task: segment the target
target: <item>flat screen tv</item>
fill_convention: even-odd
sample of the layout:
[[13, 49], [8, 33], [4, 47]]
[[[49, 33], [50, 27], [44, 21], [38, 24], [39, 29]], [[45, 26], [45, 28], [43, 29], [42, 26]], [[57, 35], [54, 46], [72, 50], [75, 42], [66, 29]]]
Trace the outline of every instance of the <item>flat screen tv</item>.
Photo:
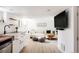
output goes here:
[[64, 11], [60, 13], [54, 17], [54, 27], [58, 30], [63, 30], [68, 27], [68, 12], [66, 11]]

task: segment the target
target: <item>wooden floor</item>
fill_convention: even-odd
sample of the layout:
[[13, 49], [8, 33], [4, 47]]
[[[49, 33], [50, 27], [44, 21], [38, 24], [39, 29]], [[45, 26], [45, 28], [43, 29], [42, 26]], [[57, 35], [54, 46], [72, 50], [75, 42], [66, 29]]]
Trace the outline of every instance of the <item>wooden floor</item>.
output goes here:
[[56, 44], [58, 43], [55, 41], [48, 41], [48, 40], [45, 42], [44, 43], [36, 42], [31, 39], [29, 39], [28, 41], [27, 39], [26, 45], [27, 46], [23, 48], [21, 52], [22, 53], [59, 53], [60, 52], [57, 47]]

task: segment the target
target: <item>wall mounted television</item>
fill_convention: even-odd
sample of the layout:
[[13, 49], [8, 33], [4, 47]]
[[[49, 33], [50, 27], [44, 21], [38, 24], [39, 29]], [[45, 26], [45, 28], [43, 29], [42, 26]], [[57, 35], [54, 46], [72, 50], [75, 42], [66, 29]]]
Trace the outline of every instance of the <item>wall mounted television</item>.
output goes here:
[[54, 17], [54, 27], [58, 30], [63, 30], [68, 27], [68, 12], [66, 11], [64, 11], [60, 13]]

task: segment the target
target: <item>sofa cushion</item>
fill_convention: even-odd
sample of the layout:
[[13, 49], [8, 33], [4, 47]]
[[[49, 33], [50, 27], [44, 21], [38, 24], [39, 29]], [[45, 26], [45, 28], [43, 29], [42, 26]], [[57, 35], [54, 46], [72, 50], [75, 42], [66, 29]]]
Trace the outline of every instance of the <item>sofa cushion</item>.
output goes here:
[[41, 38], [40, 37], [39, 42], [45, 42], [45, 37]]
[[38, 41], [38, 38], [34, 37], [32, 37], [33, 42], [34, 41]]

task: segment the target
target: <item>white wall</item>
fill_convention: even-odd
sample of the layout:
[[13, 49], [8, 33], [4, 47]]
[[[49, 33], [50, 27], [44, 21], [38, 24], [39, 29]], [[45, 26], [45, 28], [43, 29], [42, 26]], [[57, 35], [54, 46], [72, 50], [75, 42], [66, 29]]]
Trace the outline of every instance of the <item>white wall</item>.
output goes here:
[[[18, 25], [19, 16], [17, 14], [8, 12], [7, 15], [6, 23], [4, 24], [10, 25], [8, 24], [13, 24], [13, 25], [9, 27], [11, 28], [7, 28], [6, 31], [9, 32], [15, 32], [16, 31], [15, 27], [19, 26]], [[17, 20], [11, 20], [8, 18], [13, 18]]]
[[15, 26], [10, 26], [10, 28], [7, 27], [7, 32], [14, 32], [15, 31], [16, 24], [17, 26], [17, 21], [10, 21], [9, 18], [12, 18], [10, 17], [17, 19], [17, 20], [21, 17], [17, 14], [13, 13], [6, 9], [2, 8], [0, 8], [0, 21], [2, 17], [3, 21], [4, 19], [4, 23], [0, 22], [0, 34], [3, 34], [4, 32], [4, 26], [12, 23], [15, 24]]
[[69, 23], [69, 27], [66, 29], [62, 31], [60, 29], [58, 32], [58, 47], [64, 52], [77, 52], [77, 48], [76, 44], [77, 40], [76, 42], [77, 38], [77, 32], [76, 34], [77, 29], [76, 31], [77, 28], [76, 25], [77, 27], [76, 23], [77, 25], [76, 19], [77, 21], [76, 16], [77, 16], [76, 13], [77, 15], [76, 10], [77, 12], [76, 7], [70, 7], [67, 9], [69, 12], [69, 19], [68, 17]]
[[[6, 12], [10, 11], [6, 9], [0, 7], [0, 19], [1, 21], [1, 17], [5, 22], [6, 20]], [[3, 34], [4, 33], [4, 29], [5, 23], [1, 22], [0, 23], [0, 34]]]
[[[0, 22], [0, 34], [3, 34], [4, 32], [4, 25], [6, 25], [2, 22]], [[3, 13], [4, 12], [0, 11], [0, 20], [4, 19], [3, 18]]]
[[[46, 32], [46, 30], [55, 30], [54, 25], [54, 17], [53, 16], [49, 16], [47, 17], [35, 17], [37, 18], [34, 17], [30, 18], [24, 17], [22, 18], [23, 26], [24, 24], [26, 28], [30, 31], [43, 32], [43, 31]], [[44, 27], [42, 26], [37, 26], [38, 23], [46, 23], [48, 25]]]

